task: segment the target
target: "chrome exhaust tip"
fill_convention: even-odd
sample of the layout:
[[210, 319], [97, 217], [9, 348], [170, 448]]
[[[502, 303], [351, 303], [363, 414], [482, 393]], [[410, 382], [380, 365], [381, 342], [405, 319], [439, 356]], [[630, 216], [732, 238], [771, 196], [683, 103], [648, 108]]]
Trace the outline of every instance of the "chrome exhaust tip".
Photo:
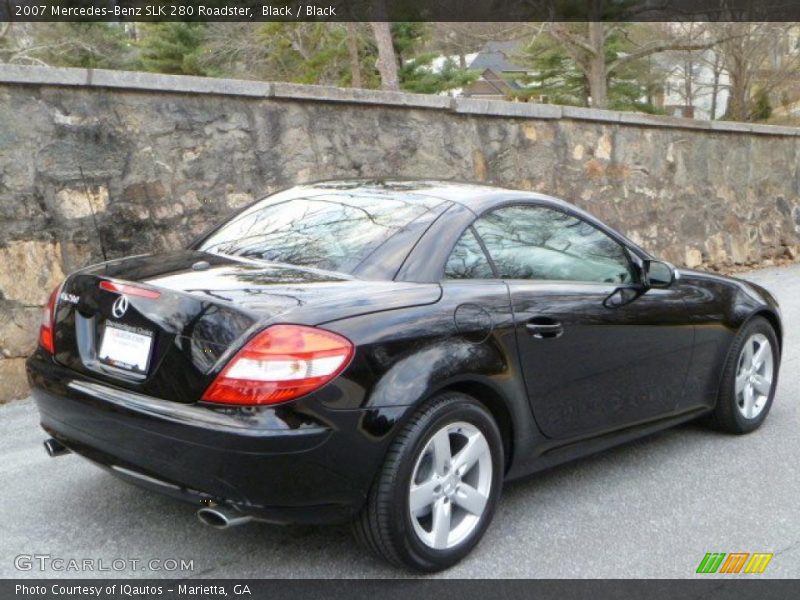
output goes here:
[[244, 515], [235, 510], [225, 507], [217, 506], [215, 507], [205, 507], [198, 510], [196, 514], [199, 520], [206, 525], [218, 529], [226, 529], [238, 525], [242, 525], [253, 520], [251, 516]]
[[57, 440], [53, 438], [49, 438], [43, 442], [46, 451], [50, 457], [56, 457], [65, 455], [70, 453], [71, 451], [65, 446]]

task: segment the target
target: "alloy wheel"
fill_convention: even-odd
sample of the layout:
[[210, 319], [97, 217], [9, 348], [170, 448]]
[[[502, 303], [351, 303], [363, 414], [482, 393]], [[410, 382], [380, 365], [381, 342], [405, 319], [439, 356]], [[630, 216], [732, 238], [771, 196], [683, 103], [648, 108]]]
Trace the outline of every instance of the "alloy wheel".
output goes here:
[[761, 413], [768, 401], [772, 386], [774, 370], [774, 362], [772, 348], [766, 336], [760, 333], [755, 333], [749, 337], [742, 348], [737, 366], [735, 384], [736, 404], [741, 414], [748, 419], [754, 419]]
[[409, 510], [414, 530], [420, 540], [429, 547], [438, 550], [453, 548], [465, 540], [476, 528], [480, 522], [491, 494], [492, 478], [492, 459], [490, 446], [482, 432], [475, 426], [466, 422], [455, 422], [442, 427], [429, 440], [417, 459], [412, 476], [409, 491]]

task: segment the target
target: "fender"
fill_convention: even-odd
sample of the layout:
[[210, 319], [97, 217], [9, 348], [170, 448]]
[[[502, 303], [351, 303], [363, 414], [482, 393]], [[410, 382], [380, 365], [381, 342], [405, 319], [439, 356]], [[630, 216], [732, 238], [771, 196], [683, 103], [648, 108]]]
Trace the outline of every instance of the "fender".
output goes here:
[[359, 400], [343, 406], [340, 396], [328, 404], [329, 408], [370, 409], [370, 415], [382, 415], [381, 423], [391, 422], [391, 438], [422, 403], [444, 390], [461, 391], [484, 403], [500, 423], [514, 457], [524, 455], [523, 448], [527, 448], [542, 436], [534, 422], [519, 366], [513, 320], [505, 284], [497, 281], [444, 282], [442, 298], [436, 304], [383, 312], [379, 328], [369, 314], [328, 323], [326, 327], [349, 338], [358, 345], [359, 351], [347, 373], [349, 392], [346, 397]]
[[687, 391], [681, 409], [703, 406], [709, 409], [715, 407], [724, 366], [733, 340], [743, 326], [756, 315], [763, 314], [774, 324], [780, 342], [783, 336], [778, 305], [772, 295], [761, 287], [747, 281], [722, 277], [711, 274], [682, 269], [678, 285], [682, 288], [684, 298], [693, 324], [696, 329], [695, 356], [687, 381]]

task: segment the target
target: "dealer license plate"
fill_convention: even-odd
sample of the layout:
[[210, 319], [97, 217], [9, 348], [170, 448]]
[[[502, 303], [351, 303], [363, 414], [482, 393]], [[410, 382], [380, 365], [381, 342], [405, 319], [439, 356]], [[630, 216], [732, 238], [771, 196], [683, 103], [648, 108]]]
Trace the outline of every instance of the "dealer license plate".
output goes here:
[[134, 328], [110, 321], [106, 325], [98, 356], [99, 360], [103, 363], [139, 374], [146, 374], [149, 362], [153, 338], [152, 332], [139, 328]]

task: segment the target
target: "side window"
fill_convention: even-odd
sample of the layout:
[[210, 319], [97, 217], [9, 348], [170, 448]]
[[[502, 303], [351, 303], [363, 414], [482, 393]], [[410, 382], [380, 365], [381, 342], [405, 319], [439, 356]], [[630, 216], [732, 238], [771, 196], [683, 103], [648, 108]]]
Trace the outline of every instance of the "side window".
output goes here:
[[480, 218], [474, 226], [484, 243], [502, 278], [591, 282], [624, 283], [632, 281], [630, 262], [623, 246], [589, 223], [560, 211], [538, 206], [511, 206], [496, 210]]
[[484, 252], [474, 234], [472, 228], [468, 228], [456, 244], [445, 266], [445, 277], [449, 279], [476, 279], [493, 278], [494, 276], [491, 266]]

